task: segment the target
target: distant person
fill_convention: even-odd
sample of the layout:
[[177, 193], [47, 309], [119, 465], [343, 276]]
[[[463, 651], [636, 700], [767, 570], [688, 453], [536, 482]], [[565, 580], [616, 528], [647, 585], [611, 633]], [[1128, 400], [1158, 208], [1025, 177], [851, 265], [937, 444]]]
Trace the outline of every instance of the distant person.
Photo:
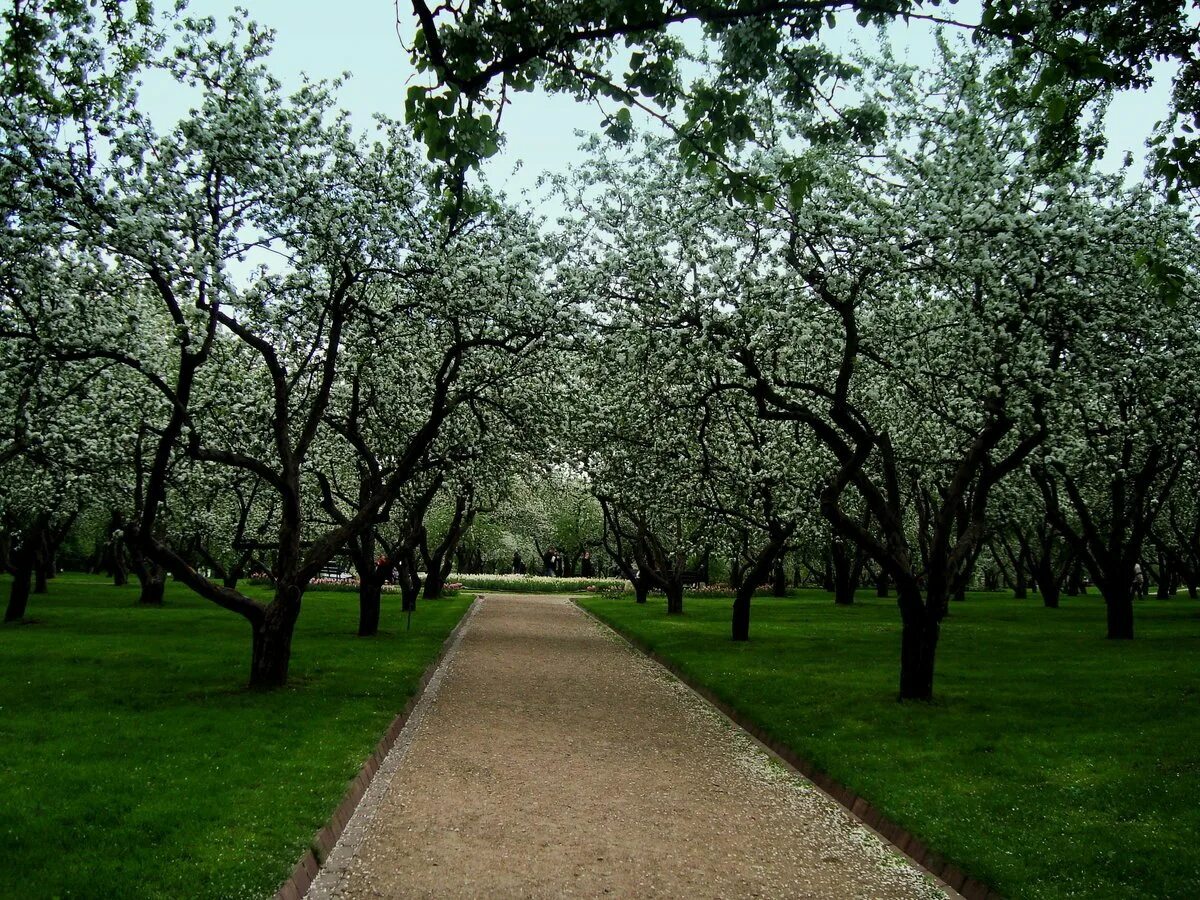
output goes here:
[[513, 556], [512, 567], [513, 574], [525, 574], [526, 568], [521, 555], [519, 551], [515, 551]]
[[594, 576], [594, 568], [589, 551], [585, 550], [582, 555], [580, 563], [580, 572], [582, 577], [586, 578], [590, 578]]
[[1133, 573], [1133, 580], [1132, 585], [1134, 597], [1142, 598], [1146, 597], [1145, 588], [1146, 579], [1142, 568], [1139, 562], [1135, 562]]
[[555, 555], [554, 550], [551, 546], [543, 555], [544, 571], [544, 577], [554, 577]]

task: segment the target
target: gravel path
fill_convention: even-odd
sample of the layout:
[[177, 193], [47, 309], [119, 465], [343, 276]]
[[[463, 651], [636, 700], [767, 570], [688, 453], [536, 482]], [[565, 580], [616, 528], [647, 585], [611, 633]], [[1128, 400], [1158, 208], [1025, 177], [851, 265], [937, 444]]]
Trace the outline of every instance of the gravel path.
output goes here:
[[777, 764], [760, 746], [657, 665], [560, 597], [494, 595], [481, 602], [313, 886], [308, 898], [519, 896], [921, 898], [945, 896], [931, 881], [814, 787]]

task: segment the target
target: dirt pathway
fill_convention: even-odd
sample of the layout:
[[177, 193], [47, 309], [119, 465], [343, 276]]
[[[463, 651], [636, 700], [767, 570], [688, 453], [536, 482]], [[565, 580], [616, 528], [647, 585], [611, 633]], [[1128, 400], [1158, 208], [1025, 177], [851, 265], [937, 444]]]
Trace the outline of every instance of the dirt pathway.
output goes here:
[[482, 602], [375, 781], [307, 897], [541, 897], [574, 896], [909, 898], [945, 896], [929, 881], [809, 783], [785, 771], [749, 738], [662, 669], [560, 597], [492, 595]]

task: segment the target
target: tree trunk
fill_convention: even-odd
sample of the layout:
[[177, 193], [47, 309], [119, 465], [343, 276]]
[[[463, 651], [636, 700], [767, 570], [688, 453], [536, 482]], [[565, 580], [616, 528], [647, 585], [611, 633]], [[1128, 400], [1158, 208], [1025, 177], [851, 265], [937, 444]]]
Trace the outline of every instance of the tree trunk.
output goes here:
[[146, 606], [162, 606], [164, 601], [166, 572], [158, 565], [151, 563], [144, 563], [137, 571], [141, 587], [138, 604]]
[[835, 567], [831, 560], [832, 552], [825, 555], [824, 564], [824, 569], [822, 573], [822, 589], [828, 592], [834, 592], [836, 585], [834, 571]]
[[40, 563], [34, 567], [34, 584], [33, 593], [38, 594], [46, 594], [48, 591], [47, 581], [48, 577], [48, 566]]
[[773, 596], [782, 598], [787, 596], [787, 582], [785, 569], [782, 558], [775, 563], [773, 570], [773, 579], [772, 592]]
[[683, 595], [684, 591], [682, 583], [676, 582], [671, 582], [666, 585], [664, 589], [666, 594], [667, 604], [667, 612], [670, 616], [683, 613]]
[[21, 621], [26, 613], [33, 574], [33, 565], [27, 553], [20, 549], [13, 554], [13, 577], [10, 587], [10, 593], [4, 621], [7, 623]]
[[885, 598], [890, 596], [890, 585], [887, 573], [881, 569], [876, 579], [876, 596]]
[[751, 600], [756, 586], [743, 584], [739, 586], [734, 599], [732, 621], [732, 641], [748, 641], [749, 635]]
[[1103, 592], [1106, 606], [1107, 624], [1107, 638], [1117, 640], [1126, 640], [1133, 639], [1134, 633], [1132, 593], [1128, 586], [1122, 587], [1117, 586]]
[[983, 586], [985, 591], [991, 592], [999, 590], [999, 578], [994, 567], [988, 566], [983, 570]]
[[222, 579], [223, 586], [230, 589], [236, 589], [239, 579], [239, 575], [233, 572], [228, 572]]
[[[300, 609], [300, 591], [295, 587], [288, 589], [278, 589], [275, 600], [266, 610], [262, 620], [253, 624], [253, 646], [250, 684], [252, 688], [267, 689], [282, 686], [287, 681], [294, 628]], [[294, 595], [294, 600], [284, 600], [285, 590]]]
[[1198, 598], [1200, 585], [1195, 574], [1188, 574], [1187, 581], [1187, 589], [1189, 598], [1194, 600]]
[[358, 636], [363, 637], [375, 636], [378, 632], [381, 613], [382, 582], [376, 575], [372, 574], [360, 574], [359, 585], [359, 615]]
[[1036, 582], [1036, 590], [1041, 594], [1045, 608], [1059, 608], [1059, 602], [1062, 591], [1061, 570], [1055, 567], [1052, 550], [1046, 548], [1035, 561], [1034, 574]]
[[1026, 599], [1028, 595], [1028, 587], [1025, 566], [1019, 563], [1015, 567], [1013, 582], [1013, 594], [1015, 599]]
[[854, 554], [848, 549], [844, 541], [834, 540], [831, 550], [834, 598], [836, 605], [852, 605], [858, 585], [858, 577], [859, 573], [856, 569]]
[[400, 581], [401, 597], [401, 612], [415, 612], [417, 600], [421, 587], [421, 583], [419, 577], [414, 574], [410, 575], [406, 575], [402, 573]]
[[434, 571], [427, 572], [423, 590], [423, 596], [427, 600], [437, 599], [441, 597], [444, 587], [445, 581], [441, 573], [441, 565], [434, 567], [430, 567]]
[[1082, 565], [1076, 562], [1071, 569], [1067, 581], [1066, 593], [1070, 596], [1081, 596], [1087, 594], [1083, 584], [1083, 578]]
[[649, 586], [640, 579], [632, 583], [635, 591], [636, 603], [643, 604], [647, 602]]
[[1169, 599], [1174, 593], [1174, 588], [1175, 576], [1173, 571], [1165, 566], [1160, 569], [1160, 578], [1156, 593], [1156, 599]]
[[905, 621], [902, 630], [900, 689], [899, 700], [911, 700], [931, 701], [933, 697], [933, 680], [936, 649], [941, 625], [925, 616], [920, 616], [911, 621]]

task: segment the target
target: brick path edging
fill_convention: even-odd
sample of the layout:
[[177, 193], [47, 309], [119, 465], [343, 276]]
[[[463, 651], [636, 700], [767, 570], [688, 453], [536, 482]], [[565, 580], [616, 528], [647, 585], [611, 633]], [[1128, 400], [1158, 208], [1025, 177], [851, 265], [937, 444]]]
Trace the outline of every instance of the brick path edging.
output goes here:
[[442, 644], [437, 656], [424, 671], [416, 689], [400, 712], [393, 720], [369, 757], [365, 761], [329, 820], [314, 836], [309, 846], [275, 896], [275, 900], [302, 900], [360, 802], [376, 773], [392, 748], [432, 678], [480, 602], [478, 595]]
[[803, 758], [790, 747], [767, 735], [764, 731], [710, 691], [690, 678], [676, 665], [653, 650], [639, 638], [605, 621], [572, 599], [571, 603], [594, 621], [613, 632], [639, 651], [669, 671], [680, 681], [754, 738], [782, 761], [844, 807], [853, 817], [868, 827], [919, 867], [968, 900], [1003, 900], [1002, 895], [960, 869], [905, 830], [888, 819], [868, 801]]

